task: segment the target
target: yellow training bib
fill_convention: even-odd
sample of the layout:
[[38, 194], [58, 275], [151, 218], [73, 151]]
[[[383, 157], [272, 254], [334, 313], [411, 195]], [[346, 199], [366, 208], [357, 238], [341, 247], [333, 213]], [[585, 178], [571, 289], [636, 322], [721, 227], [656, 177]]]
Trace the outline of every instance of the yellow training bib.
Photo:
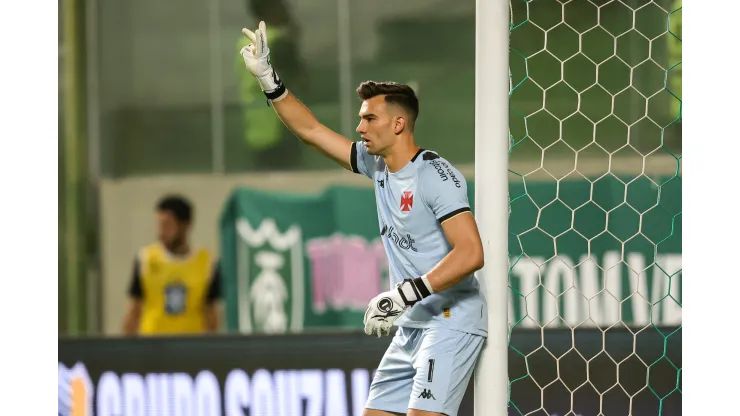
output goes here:
[[212, 279], [214, 262], [210, 253], [204, 249], [195, 250], [187, 257], [179, 258], [172, 255], [160, 244], [153, 244], [144, 248], [140, 254], [140, 275], [143, 294], [143, 306], [139, 332], [145, 335], [202, 333], [205, 329], [205, 311], [207, 293]]

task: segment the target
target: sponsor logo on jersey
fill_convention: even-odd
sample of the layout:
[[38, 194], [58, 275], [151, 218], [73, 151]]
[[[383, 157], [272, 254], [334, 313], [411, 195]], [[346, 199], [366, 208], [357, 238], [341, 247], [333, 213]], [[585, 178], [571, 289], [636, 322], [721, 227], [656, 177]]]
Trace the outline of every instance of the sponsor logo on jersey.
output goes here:
[[381, 235], [386, 236], [389, 240], [393, 242], [400, 248], [406, 250], [411, 250], [415, 252], [418, 250], [412, 245], [415, 241], [410, 234], [407, 233], [406, 236], [402, 236], [396, 232], [396, 230], [393, 226], [389, 227], [386, 225], [384, 225], [381, 231]]
[[462, 186], [460, 180], [456, 176], [452, 169], [447, 163], [442, 161], [438, 159], [435, 159], [430, 162], [437, 172], [440, 178], [443, 181], [453, 180], [452, 181], [458, 189]]

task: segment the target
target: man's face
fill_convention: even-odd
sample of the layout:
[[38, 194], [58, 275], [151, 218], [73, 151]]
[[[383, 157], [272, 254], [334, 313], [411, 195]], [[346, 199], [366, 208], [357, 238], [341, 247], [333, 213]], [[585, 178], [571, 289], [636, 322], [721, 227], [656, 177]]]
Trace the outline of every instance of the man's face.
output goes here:
[[166, 247], [171, 250], [175, 250], [185, 242], [188, 228], [188, 223], [181, 223], [170, 211], [157, 211], [157, 228], [159, 241]]
[[383, 96], [380, 95], [363, 101], [359, 113], [361, 120], [356, 130], [361, 136], [367, 148], [369, 154], [374, 155], [385, 156], [396, 141], [397, 136], [394, 130], [398, 117], [391, 114]]

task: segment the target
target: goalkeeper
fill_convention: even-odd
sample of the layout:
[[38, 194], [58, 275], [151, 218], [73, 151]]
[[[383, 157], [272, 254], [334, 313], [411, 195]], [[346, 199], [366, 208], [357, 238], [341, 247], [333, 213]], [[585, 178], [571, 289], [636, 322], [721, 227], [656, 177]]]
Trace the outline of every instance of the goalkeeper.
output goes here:
[[390, 82], [363, 82], [356, 91], [362, 100], [357, 130], [362, 140], [354, 143], [318, 122], [309, 110], [288, 90], [271, 65], [265, 23], [261, 21], [256, 31], [242, 30], [251, 42], [240, 51], [249, 72], [254, 76], [283, 123], [302, 141], [335, 161], [345, 168], [374, 180], [380, 234], [388, 257], [391, 288], [371, 300], [364, 318], [365, 332], [369, 335], [389, 335], [392, 324], [398, 328], [374, 376], [365, 410], [364, 416], [410, 415], [415, 416], [456, 415], [487, 334], [487, 314], [485, 302], [473, 273], [483, 266], [483, 250], [476, 223], [469, 207], [466, 181], [459, 171], [433, 151], [420, 149], [414, 141], [414, 127], [419, 109], [415, 92], [408, 86]]

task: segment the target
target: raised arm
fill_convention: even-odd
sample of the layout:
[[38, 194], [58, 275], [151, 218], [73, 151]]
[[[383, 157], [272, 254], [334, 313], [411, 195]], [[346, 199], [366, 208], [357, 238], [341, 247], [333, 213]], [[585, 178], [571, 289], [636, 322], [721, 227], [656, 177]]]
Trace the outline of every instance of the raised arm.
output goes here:
[[273, 100], [273, 106], [278, 116], [288, 129], [304, 143], [314, 148], [326, 156], [332, 159], [345, 168], [351, 170], [350, 154], [353, 143], [347, 138], [335, 132], [319, 122], [306, 106], [302, 103], [291, 93], [286, 91], [285, 96], [278, 100]]
[[250, 39], [251, 43], [241, 49], [240, 53], [244, 59], [247, 69], [257, 80], [266, 96], [272, 103], [277, 114], [286, 127], [304, 143], [316, 149], [323, 154], [334, 160], [346, 169], [351, 169], [351, 149], [353, 144], [350, 140], [335, 132], [319, 122], [305, 105], [286, 89], [284, 84], [272, 67], [270, 62], [268, 42], [265, 23], [260, 21], [259, 27], [254, 33], [246, 28], [241, 30]]

